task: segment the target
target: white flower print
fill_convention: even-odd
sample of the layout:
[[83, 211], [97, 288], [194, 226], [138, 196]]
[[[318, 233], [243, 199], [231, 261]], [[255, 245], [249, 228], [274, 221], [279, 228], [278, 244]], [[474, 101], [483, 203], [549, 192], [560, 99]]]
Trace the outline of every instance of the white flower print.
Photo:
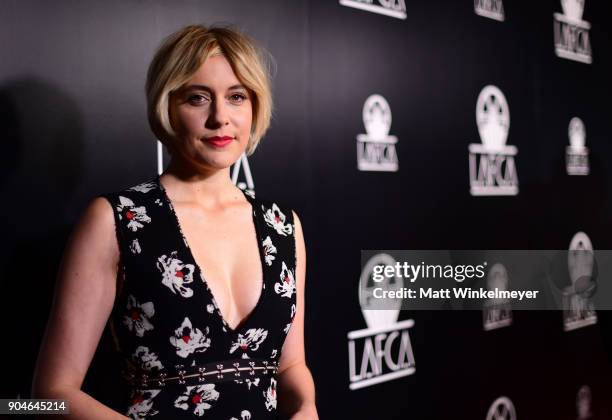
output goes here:
[[242, 379], [238, 380], [238, 379], [233, 381], [240, 384], [245, 383], [247, 384], [247, 389], [251, 390], [251, 386], [258, 386], [260, 381], [260, 378], [256, 378], [252, 380], [252, 379], [247, 378], [243, 380]]
[[280, 296], [291, 298], [296, 291], [296, 284], [293, 272], [287, 268], [285, 262], [282, 262], [282, 268], [280, 276], [280, 282], [275, 283], [274, 289], [276, 293], [282, 295]]
[[245, 335], [242, 334], [238, 334], [238, 339], [232, 343], [230, 350], [230, 354], [235, 352], [239, 348], [243, 351], [242, 358], [249, 358], [247, 351], [256, 351], [261, 343], [265, 340], [268, 334], [268, 331], [262, 328], [253, 328], [246, 331]]
[[290, 317], [293, 318], [295, 316], [296, 310], [296, 305], [294, 304], [292, 304], [291, 309], [291, 313]]
[[180, 259], [176, 258], [177, 254], [177, 251], [172, 251], [170, 256], [164, 255], [158, 258], [157, 267], [162, 274], [162, 284], [166, 286], [174, 293], [178, 293], [183, 297], [187, 298], [193, 296], [193, 290], [185, 285], [192, 283], [193, 280], [194, 264], [184, 264]]
[[255, 199], [255, 194], [253, 190], [247, 188], [243, 190], [245, 194], [254, 199]]
[[207, 304], [207, 312], [211, 314], [214, 312], [214, 305], [212, 304]]
[[284, 331], [286, 335], [288, 333], [291, 326], [291, 323], [289, 323], [285, 326]]
[[266, 399], [265, 404], [266, 408], [270, 411], [276, 409], [277, 405], [276, 387], [277, 381], [273, 378], [271, 378], [270, 386], [269, 386], [267, 390], [263, 392], [263, 394]]
[[154, 353], [149, 351], [149, 348], [144, 346], [139, 346], [135, 351], [132, 357], [134, 360], [142, 370], [150, 371], [155, 368], [161, 370], [163, 369], [163, 365], [158, 359], [157, 355]]
[[260, 380], [260, 378], [256, 378], [253, 380], [247, 378], [246, 380], [245, 378], [246, 385], [247, 383], [247, 387], [250, 391], [251, 386], [255, 386], [256, 388], [259, 384]]
[[247, 410], [242, 410], [240, 414], [240, 419], [235, 418], [237, 417], [231, 417], [230, 420], [251, 420], [251, 413]]
[[123, 196], [119, 196], [120, 204], [116, 207], [120, 221], [124, 218], [128, 221], [127, 226], [131, 231], [136, 232], [140, 228], [144, 227], [144, 223], [151, 223], [151, 218], [146, 213], [146, 208], [143, 206], [136, 207], [132, 200]]
[[286, 223], [286, 217], [280, 210], [276, 203], [273, 203], [271, 209], [266, 209], [264, 205], [262, 205], [262, 209], [264, 212], [264, 219], [268, 225], [275, 229], [277, 233], [283, 236], [290, 235], [293, 231], [293, 227], [291, 223]]
[[147, 302], [140, 305], [134, 296], [130, 295], [128, 296], [127, 311], [127, 315], [125, 315], [123, 321], [129, 331], [134, 331], [137, 337], [143, 337], [144, 333], [148, 331], [155, 329], [149, 320], [155, 314], [153, 302]]
[[156, 184], [153, 182], [146, 182], [139, 184], [128, 189], [127, 191], [136, 191], [144, 193], [146, 193], [156, 187]]
[[270, 357], [273, 358], [275, 358], [276, 357], [278, 352], [277, 349], [273, 349]]
[[138, 238], [134, 239], [130, 245], [130, 251], [134, 254], [140, 254], [141, 252], [141, 248], [138, 239], [136, 239]]
[[277, 249], [272, 243], [270, 236], [267, 236], [265, 240], [262, 243], [264, 249], [264, 253], [265, 261], [268, 266], [271, 266], [273, 261], [275, 257], [276, 256], [272, 255], [277, 253]]
[[194, 414], [201, 417], [205, 414], [205, 410], [209, 409], [213, 406], [208, 402], [215, 401], [219, 398], [219, 392], [215, 390], [215, 384], [204, 384], [197, 386], [187, 386], [185, 392], [175, 400], [174, 406], [180, 409], [193, 411]]
[[163, 203], [159, 198], [155, 200], [155, 203], [159, 205], [157, 206], [162, 206], [163, 204]]
[[152, 409], [153, 403], [153, 398], [157, 396], [162, 390], [133, 390], [131, 395], [130, 402], [126, 415], [135, 420], [145, 420], [148, 416], [152, 416], [158, 414], [158, 411]]
[[195, 352], [204, 352], [210, 347], [211, 339], [206, 336], [209, 332], [209, 327], [205, 327], [204, 334], [199, 328], [193, 328], [192, 324], [188, 317], [186, 317], [180, 327], [175, 330], [175, 335], [169, 338], [172, 345], [176, 348], [176, 352], [178, 356], [185, 358], [189, 355]]

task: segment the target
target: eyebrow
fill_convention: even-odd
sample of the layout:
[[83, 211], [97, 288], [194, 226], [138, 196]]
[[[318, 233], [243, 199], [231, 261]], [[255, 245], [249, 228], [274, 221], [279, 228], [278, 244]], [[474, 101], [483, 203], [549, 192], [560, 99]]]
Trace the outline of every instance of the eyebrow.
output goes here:
[[[192, 85], [188, 85], [183, 88], [186, 90], [204, 90], [212, 93], [214, 91], [209, 87], [205, 85], [193, 84]], [[226, 90], [230, 90], [241, 89], [247, 90], [247, 89], [244, 85], [240, 84], [236, 84], [236, 85], [231, 86]]]

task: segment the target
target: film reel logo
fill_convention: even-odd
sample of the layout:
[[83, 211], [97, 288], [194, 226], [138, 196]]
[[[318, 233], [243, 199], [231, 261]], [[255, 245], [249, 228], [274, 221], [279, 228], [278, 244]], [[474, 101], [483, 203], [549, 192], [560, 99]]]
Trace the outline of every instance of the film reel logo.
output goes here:
[[476, 107], [476, 119], [478, 130], [482, 143], [473, 143], [468, 146], [469, 156], [470, 194], [476, 196], [499, 195], [518, 195], [518, 179], [514, 157], [518, 152], [517, 147], [510, 145], [506, 145], [510, 126], [510, 113], [508, 103], [502, 91], [494, 85], [487, 85], [481, 91], [478, 97]]
[[575, 22], [581, 22], [584, 9], [585, 0], [561, 0], [561, 4], [563, 12], [566, 18], [571, 20]]
[[596, 262], [592, 244], [589, 237], [583, 232], [577, 232], [573, 237], [570, 243], [567, 260], [567, 268], [571, 284], [563, 289], [563, 304], [564, 330], [569, 331], [597, 323], [597, 317], [594, 305], [592, 299], [597, 289], [597, 275]]
[[[512, 324], [512, 309], [509, 299], [493, 298], [485, 301], [483, 309], [483, 329], [487, 331], [508, 326]], [[503, 291], [509, 290], [509, 278], [508, 273], [504, 265], [500, 263], [495, 263], [488, 272], [487, 281], [487, 288], [490, 292], [496, 289]]]
[[372, 273], [375, 266], [393, 266], [397, 263], [393, 257], [387, 254], [378, 254], [370, 259], [364, 267], [361, 273], [359, 287], [359, 300], [362, 313], [367, 325], [371, 329], [378, 329], [395, 324], [398, 318], [401, 307], [401, 300], [397, 300], [389, 302], [385, 302], [385, 309], [376, 309], [376, 303], [373, 294], [374, 287], [380, 287], [385, 290], [401, 290], [403, 286], [403, 279], [397, 276], [392, 278], [385, 277], [383, 281], [374, 284], [372, 277]]
[[398, 159], [396, 149], [397, 137], [389, 134], [391, 125], [392, 117], [390, 106], [384, 97], [377, 94], [368, 97], [364, 104], [362, 114], [364, 126], [367, 134], [357, 134], [357, 166], [360, 171], [382, 171], [393, 172], [398, 171]]
[[592, 404], [592, 393], [590, 387], [587, 385], [583, 385], [578, 391], [576, 397], [576, 402], [577, 420], [584, 420], [592, 418], [592, 412], [591, 408]]
[[507, 397], [501, 396], [494, 401], [490, 407], [486, 416], [486, 420], [516, 420], [517, 418], [516, 411], [514, 405], [511, 400]]
[[588, 175], [589, 171], [588, 148], [585, 147], [586, 131], [584, 124], [580, 118], [575, 117], [570, 120], [568, 128], [568, 134], [570, 145], [566, 147], [566, 168], [568, 175]]
[[585, 4], [585, 0], [561, 0], [561, 4], [563, 13], [553, 13], [553, 21], [555, 48], [555, 52], [558, 57], [588, 64], [592, 64], [592, 52], [590, 40], [590, 23], [582, 20], [583, 13]]

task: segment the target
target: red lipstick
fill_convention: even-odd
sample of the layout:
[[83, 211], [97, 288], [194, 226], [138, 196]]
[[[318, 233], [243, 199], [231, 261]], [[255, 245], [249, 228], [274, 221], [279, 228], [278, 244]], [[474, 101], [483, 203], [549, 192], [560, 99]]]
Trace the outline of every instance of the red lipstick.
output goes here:
[[210, 144], [216, 147], [223, 147], [229, 144], [233, 139], [233, 137], [229, 136], [215, 136], [211, 137], [205, 138], [205, 141]]

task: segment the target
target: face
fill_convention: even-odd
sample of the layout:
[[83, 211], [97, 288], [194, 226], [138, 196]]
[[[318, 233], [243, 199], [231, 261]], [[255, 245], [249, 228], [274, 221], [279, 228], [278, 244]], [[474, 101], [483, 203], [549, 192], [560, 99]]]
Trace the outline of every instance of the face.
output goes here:
[[248, 145], [252, 122], [252, 94], [240, 83], [228, 61], [223, 55], [216, 55], [208, 58], [182, 88], [172, 94], [170, 102], [171, 123], [178, 137], [174, 142], [175, 153], [196, 169], [210, 170], [227, 168], [237, 161]]

